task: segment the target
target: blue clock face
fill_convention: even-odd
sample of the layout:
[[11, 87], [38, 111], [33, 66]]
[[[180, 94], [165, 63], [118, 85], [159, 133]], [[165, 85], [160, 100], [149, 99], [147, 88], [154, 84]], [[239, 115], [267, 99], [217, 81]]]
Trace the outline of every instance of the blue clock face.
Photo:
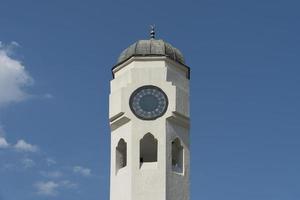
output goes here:
[[146, 120], [153, 120], [163, 115], [166, 111], [168, 104], [168, 100], [166, 94], [159, 88], [155, 86], [149, 85], [147, 85], [139, 88], [132, 93], [129, 104], [132, 111], [138, 118]]

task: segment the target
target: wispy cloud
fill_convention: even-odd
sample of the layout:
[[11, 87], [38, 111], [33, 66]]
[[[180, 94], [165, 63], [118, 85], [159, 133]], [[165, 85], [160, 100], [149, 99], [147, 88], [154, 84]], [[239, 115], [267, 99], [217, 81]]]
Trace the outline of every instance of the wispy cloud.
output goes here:
[[36, 152], [38, 151], [38, 147], [35, 145], [30, 144], [23, 140], [18, 140], [16, 144], [14, 145], [14, 149], [20, 152]]
[[45, 182], [41, 181], [34, 184], [35, 189], [36, 187], [37, 193], [37, 194], [45, 196], [55, 196], [59, 194], [59, 190], [66, 189], [73, 189], [77, 188], [77, 184], [72, 182], [68, 180], [64, 180], [62, 181], [57, 182], [53, 181], [47, 181]]
[[4, 138], [5, 133], [3, 128], [0, 123], [0, 149], [4, 149], [9, 147], [10, 145], [7, 141], [5, 137]]
[[48, 93], [47, 93], [42, 96], [46, 99], [51, 99], [55, 97], [52, 95], [53, 94]]
[[91, 174], [91, 169], [80, 166], [74, 166], [73, 168], [73, 172], [79, 174], [83, 176], [90, 176]]
[[21, 160], [21, 162], [24, 168], [26, 168], [26, 169], [34, 167], [36, 164], [34, 160], [27, 158], [25, 158]]
[[5, 138], [0, 136], [0, 149], [4, 149], [9, 147], [10, 145]]
[[78, 185], [77, 184], [72, 182], [68, 180], [64, 180], [62, 181], [58, 184], [65, 188], [70, 189], [74, 189], [78, 187]]
[[19, 152], [31, 152], [33, 153], [38, 151], [39, 150], [38, 146], [31, 144], [22, 139], [18, 140], [16, 144], [10, 144], [4, 136], [4, 133], [3, 128], [2, 130], [0, 126], [0, 128], [3, 134], [0, 134], [0, 149], [5, 149], [12, 148]]
[[41, 171], [41, 175], [47, 178], [55, 178], [53, 179], [59, 178], [63, 176], [63, 173], [60, 171]]
[[58, 183], [51, 181], [47, 181], [49, 182], [38, 182], [34, 185], [37, 190], [37, 194], [49, 196], [54, 196], [58, 194], [58, 193], [57, 189], [59, 188], [59, 184]]
[[56, 160], [55, 160], [52, 158], [46, 158], [46, 162], [48, 166], [55, 165], [57, 163]]

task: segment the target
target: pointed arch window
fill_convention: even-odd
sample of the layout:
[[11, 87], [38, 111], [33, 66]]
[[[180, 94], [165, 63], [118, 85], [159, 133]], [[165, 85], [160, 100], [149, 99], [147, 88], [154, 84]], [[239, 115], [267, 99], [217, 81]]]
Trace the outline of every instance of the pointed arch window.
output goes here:
[[183, 159], [183, 153], [184, 149], [182, 145], [181, 146], [181, 142], [178, 137], [176, 139], [172, 141], [172, 170], [175, 172], [179, 173], [183, 173], [183, 166], [184, 168]]
[[158, 142], [155, 138], [151, 133], [147, 133], [140, 141], [140, 165], [143, 165], [141, 164], [146, 163], [157, 162], [157, 156]]
[[124, 139], [120, 139], [116, 148], [116, 172], [127, 165], [127, 144]]

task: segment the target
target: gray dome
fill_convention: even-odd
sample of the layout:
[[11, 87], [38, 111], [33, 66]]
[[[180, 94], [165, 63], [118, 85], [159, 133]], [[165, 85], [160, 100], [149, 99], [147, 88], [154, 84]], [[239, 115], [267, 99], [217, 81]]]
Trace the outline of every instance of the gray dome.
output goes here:
[[151, 38], [153, 39], [145, 40], [140, 40], [130, 46], [121, 53], [118, 59], [117, 64], [119, 64], [123, 62], [133, 56], [166, 56], [171, 59], [182, 64], [184, 64], [184, 58], [182, 54], [179, 50], [168, 43], [163, 41], [164, 40], [158, 40]]

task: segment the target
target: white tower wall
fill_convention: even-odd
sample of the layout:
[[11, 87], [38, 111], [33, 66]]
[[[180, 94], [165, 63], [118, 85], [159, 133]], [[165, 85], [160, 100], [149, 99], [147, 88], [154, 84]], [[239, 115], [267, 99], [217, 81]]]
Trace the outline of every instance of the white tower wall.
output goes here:
[[[110, 200], [189, 200], [189, 134], [189, 82], [188, 78], [189, 72], [187, 67], [179, 64], [166, 57], [158, 56], [160, 57], [133, 57], [120, 65], [113, 70], [114, 78], [111, 82], [110, 107], [109, 113], [111, 129], [111, 173]], [[131, 94], [138, 88], [145, 85], [153, 85], [162, 89], [168, 97], [169, 105], [165, 114], [155, 120], [142, 120], [136, 117], [132, 112], [129, 106], [129, 99]], [[157, 141], [157, 162], [146, 162], [140, 163], [140, 141], [147, 133], [151, 133]], [[174, 169], [172, 158], [172, 143], [177, 137], [182, 147], [182, 158], [183, 162], [182, 171]], [[124, 140], [127, 146], [126, 152], [127, 156], [126, 166], [117, 171], [116, 154], [116, 148], [121, 138]]]

